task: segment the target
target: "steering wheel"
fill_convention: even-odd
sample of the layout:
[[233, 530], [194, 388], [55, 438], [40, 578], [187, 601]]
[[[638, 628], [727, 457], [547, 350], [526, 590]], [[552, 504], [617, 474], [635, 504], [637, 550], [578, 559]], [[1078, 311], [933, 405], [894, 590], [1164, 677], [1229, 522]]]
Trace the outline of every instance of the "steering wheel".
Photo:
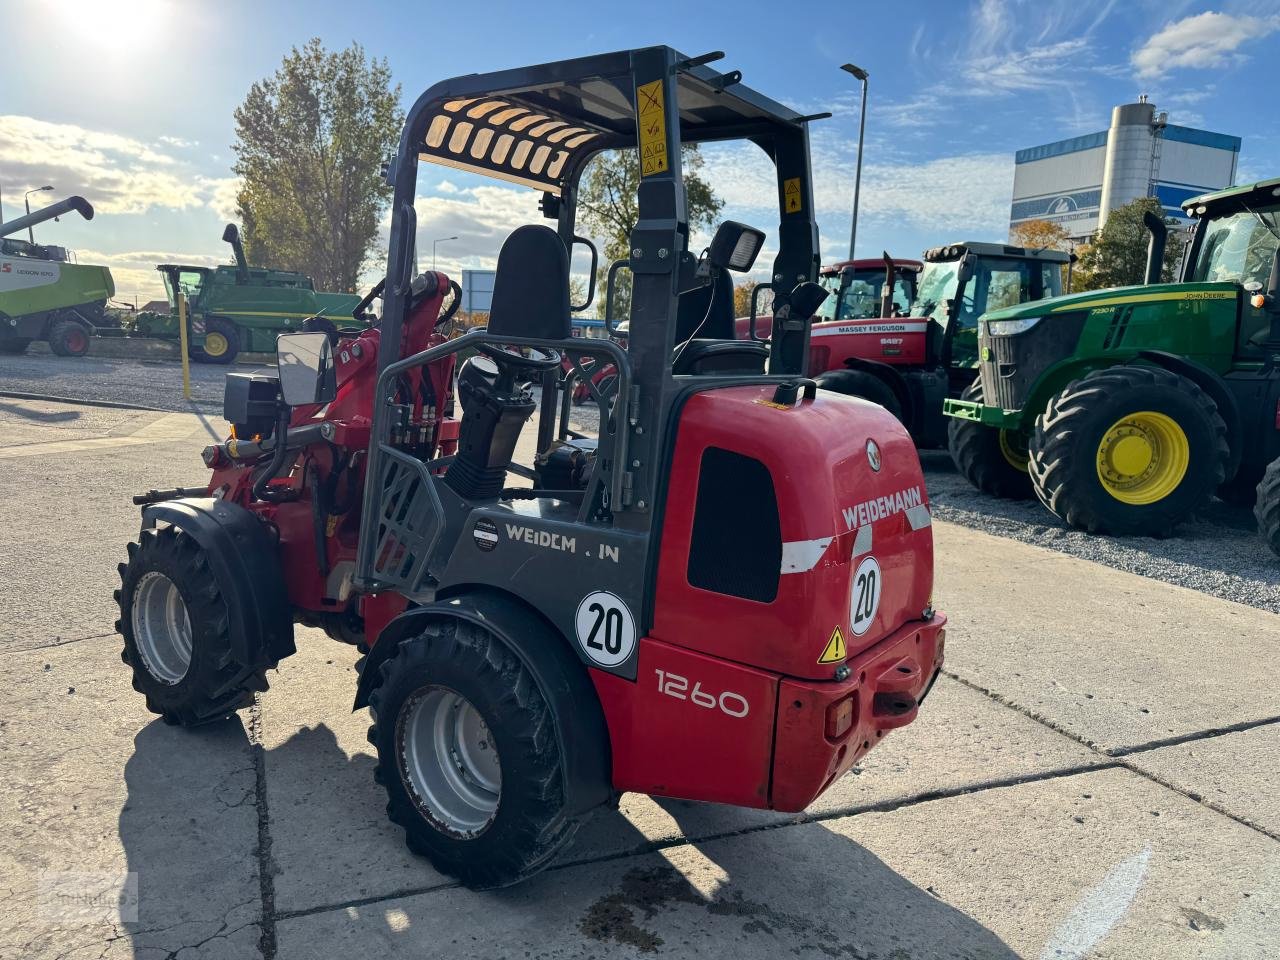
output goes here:
[[556, 350], [549, 350], [536, 347], [521, 347], [505, 344], [482, 343], [476, 345], [477, 351], [498, 363], [512, 368], [543, 372], [561, 366], [561, 353]]

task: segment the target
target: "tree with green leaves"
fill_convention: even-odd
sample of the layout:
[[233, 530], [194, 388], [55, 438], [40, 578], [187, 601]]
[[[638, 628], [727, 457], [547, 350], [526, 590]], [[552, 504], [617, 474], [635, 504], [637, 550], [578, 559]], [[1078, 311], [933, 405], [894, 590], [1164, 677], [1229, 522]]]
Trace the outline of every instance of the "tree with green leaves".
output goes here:
[[393, 86], [387, 60], [369, 59], [359, 43], [337, 53], [326, 50], [319, 39], [311, 39], [302, 49], [293, 48], [274, 75], [254, 83], [235, 113], [237, 161], [232, 169], [243, 179], [237, 202], [247, 256], [252, 263], [310, 274], [318, 289], [353, 291], [373, 251], [379, 223], [392, 193], [381, 177], [382, 163], [395, 149], [403, 122], [399, 85]]
[[[599, 153], [589, 164], [581, 181], [577, 204], [581, 224], [591, 236], [603, 242], [602, 263], [598, 276], [597, 313], [603, 317], [605, 306], [605, 281], [609, 263], [628, 258], [630, 234], [638, 218], [637, 192], [641, 177], [638, 151], [630, 149]], [[701, 174], [705, 161], [696, 145], [685, 145], [682, 150], [682, 166], [689, 226], [691, 230], [711, 227], [724, 205]], [[629, 315], [630, 291], [630, 275], [623, 270], [616, 279], [615, 306], [616, 320]]]
[[[1143, 222], [1143, 214], [1148, 211], [1163, 217], [1163, 209], [1159, 199], [1145, 196], [1110, 211], [1103, 226], [1090, 243], [1078, 249], [1080, 260], [1075, 269], [1073, 286], [1076, 292], [1138, 284], [1143, 282], [1150, 234]], [[1170, 229], [1162, 266], [1161, 281], [1174, 281], [1186, 241], [1185, 235], [1177, 229]]]

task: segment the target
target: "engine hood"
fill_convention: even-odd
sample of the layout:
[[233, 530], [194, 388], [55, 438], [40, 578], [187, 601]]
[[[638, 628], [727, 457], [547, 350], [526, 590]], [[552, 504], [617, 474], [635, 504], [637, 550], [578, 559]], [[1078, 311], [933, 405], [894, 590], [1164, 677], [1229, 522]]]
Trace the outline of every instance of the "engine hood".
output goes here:
[[1117, 305], [1149, 302], [1206, 299], [1233, 299], [1239, 294], [1240, 286], [1230, 282], [1192, 283], [1139, 285], [1068, 294], [1063, 296], [1025, 303], [985, 313], [983, 320], [1010, 320], [1087, 310], [1106, 309]]

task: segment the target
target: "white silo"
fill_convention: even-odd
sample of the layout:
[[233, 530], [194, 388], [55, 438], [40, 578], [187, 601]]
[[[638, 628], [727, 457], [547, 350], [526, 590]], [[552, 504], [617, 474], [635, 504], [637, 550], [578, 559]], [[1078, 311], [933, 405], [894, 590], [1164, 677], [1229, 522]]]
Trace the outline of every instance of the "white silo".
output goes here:
[[1113, 109], [1105, 156], [1099, 217], [1099, 228], [1104, 224], [1109, 212], [1136, 199], [1148, 196], [1153, 180], [1153, 148], [1157, 129], [1154, 107], [1143, 95], [1137, 103], [1120, 105]]

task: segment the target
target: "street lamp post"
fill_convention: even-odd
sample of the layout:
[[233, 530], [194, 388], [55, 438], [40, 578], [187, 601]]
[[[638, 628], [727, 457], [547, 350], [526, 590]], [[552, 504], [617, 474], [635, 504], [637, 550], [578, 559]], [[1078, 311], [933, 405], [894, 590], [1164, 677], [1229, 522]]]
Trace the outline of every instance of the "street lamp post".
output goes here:
[[866, 113], [868, 72], [852, 63], [846, 63], [840, 68], [861, 81], [861, 101], [856, 170], [849, 255], [849, 259], [853, 260], [855, 255], [862, 163]]
[[[30, 216], [29, 194], [33, 192], [46, 192], [55, 189], [50, 185], [46, 185], [41, 187], [29, 190], [24, 193], [24, 203], [27, 215]], [[34, 244], [33, 226], [29, 226], [29, 241]]]
[[436, 245], [439, 243], [458, 239], [458, 236], [452, 236], [438, 239], [432, 241], [432, 270], [435, 271], [436, 267]]

